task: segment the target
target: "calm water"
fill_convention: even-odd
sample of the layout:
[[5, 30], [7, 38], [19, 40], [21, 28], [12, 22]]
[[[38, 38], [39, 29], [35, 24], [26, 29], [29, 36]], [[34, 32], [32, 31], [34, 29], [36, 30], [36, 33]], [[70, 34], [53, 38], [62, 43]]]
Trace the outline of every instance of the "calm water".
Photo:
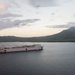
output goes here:
[[[42, 51], [32, 52], [34, 51], [30, 52], [24, 52], [14, 53], [0, 54], [0, 75], [75, 75], [75, 43], [39, 43], [44, 46], [44, 50]], [[13, 43], [15, 42], [11, 43], [13, 42], [9, 43], [0, 43], [0, 46], [14, 46], [12, 45], [16, 46], [26, 44], [34, 44], [32, 43], [25, 43], [19, 42]]]

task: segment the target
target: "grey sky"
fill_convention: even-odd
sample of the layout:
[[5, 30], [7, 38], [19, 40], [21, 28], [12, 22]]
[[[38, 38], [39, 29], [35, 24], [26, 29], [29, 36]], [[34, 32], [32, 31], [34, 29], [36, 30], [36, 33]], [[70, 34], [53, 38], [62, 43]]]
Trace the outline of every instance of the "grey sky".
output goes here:
[[[7, 35], [6, 31], [7, 32], [9, 33], [11, 30], [10, 36], [12, 32], [12, 30], [14, 34], [12, 35], [24, 36], [36, 36], [37, 33], [37, 36], [42, 35], [40, 36], [45, 35], [55, 33], [62, 30], [65, 28], [68, 28], [74, 26], [75, 22], [75, 0], [0, 0], [0, 35]], [[21, 34], [18, 34], [17, 30], [14, 28], [18, 28], [19, 26], [19, 31]], [[24, 35], [20, 35], [22, 34], [22, 32], [26, 33], [25, 32], [29, 35], [23, 34]], [[52, 25], [53, 29], [51, 32], [50, 28]], [[30, 34], [30, 31], [32, 31], [32, 34]], [[45, 27], [48, 26], [50, 27]], [[58, 28], [58, 31], [57, 30]]]

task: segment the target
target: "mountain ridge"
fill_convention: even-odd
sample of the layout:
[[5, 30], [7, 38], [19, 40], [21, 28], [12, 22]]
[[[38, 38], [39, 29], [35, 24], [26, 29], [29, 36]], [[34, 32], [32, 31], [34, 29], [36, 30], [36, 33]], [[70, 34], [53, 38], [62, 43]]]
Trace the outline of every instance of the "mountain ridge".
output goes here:
[[52, 35], [45, 36], [39, 37], [23, 37], [9, 36], [0, 36], [0, 42], [75, 42], [75, 27], [72, 27], [66, 30], [63, 30], [62, 32]]

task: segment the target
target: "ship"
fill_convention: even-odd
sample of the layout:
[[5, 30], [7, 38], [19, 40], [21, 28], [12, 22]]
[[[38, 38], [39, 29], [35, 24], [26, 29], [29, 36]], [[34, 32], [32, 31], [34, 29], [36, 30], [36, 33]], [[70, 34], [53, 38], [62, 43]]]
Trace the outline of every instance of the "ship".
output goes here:
[[38, 51], [43, 50], [43, 46], [42, 46], [39, 44], [35, 44], [33, 45], [27, 45], [19, 46], [7, 47], [0, 47], [0, 53], [4, 53], [13, 52], [23, 52], [34, 51]]

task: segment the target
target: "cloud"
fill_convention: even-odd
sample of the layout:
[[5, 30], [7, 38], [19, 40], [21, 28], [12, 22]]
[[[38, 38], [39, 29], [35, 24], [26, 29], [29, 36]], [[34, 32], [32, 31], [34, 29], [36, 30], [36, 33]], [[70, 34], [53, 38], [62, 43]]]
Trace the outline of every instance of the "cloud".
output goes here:
[[62, 5], [65, 3], [71, 2], [75, 0], [28, 0], [30, 5], [31, 5], [37, 8], [42, 7], [52, 7]]
[[14, 5], [19, 8], [20, 8], [20, 6], [16, 1], [12, 0], [10, 0], [10, 3], [12, 3], [11, 6], [13, 4]]
[[64, 3], [72, 2], [74, 0], [64, 0]]
[[[16, 1], [18, 0], [1, 0], [0, 3], [0, 12], [5, 12], [14, 11], [18, 11], [20, 7], [22, 1], [20, 0]], [[23, 4], [23, 3], [22, 2], [22, 4]], [[8, 9], [9, 9], [9, 10], [8, 11]]]
[[39, 19], [33, 19], [21, 20], [13, 20], [13, 21], [10, 19], [3, 19], [5, 20], [0, 20], [0, 30], [3, 29], [15, 27], [22, 26], [32, 23], [37, 22], [35, 21], [39, 21]]
[[29, 0], [31, 5], [38, 8], [39, 7], [43, 7], [56, 6], [57, 4], [57, 0]]
[[72, 16], [75, 17], [75, 14]]
[[18, 17], [22, 17], [22, 15], [9, 13], [2, 13], [4, 14], [0, 14], [0, 18], [6, 18], [15, 17], [13, 18]]
[[67, 28], [74, 27], [75, 26], [75, 22], [69, 22], [69, 23], [62, 25], [54, 25], [48, 26], [46, 27], [53, 28]]
[[56, 13], [51, 13], [52, 16], [56, 15], [54, 14]]
[[6, 11], [9, 7], [10, 6], [6, 3], [0, 3], [0, 12]]

